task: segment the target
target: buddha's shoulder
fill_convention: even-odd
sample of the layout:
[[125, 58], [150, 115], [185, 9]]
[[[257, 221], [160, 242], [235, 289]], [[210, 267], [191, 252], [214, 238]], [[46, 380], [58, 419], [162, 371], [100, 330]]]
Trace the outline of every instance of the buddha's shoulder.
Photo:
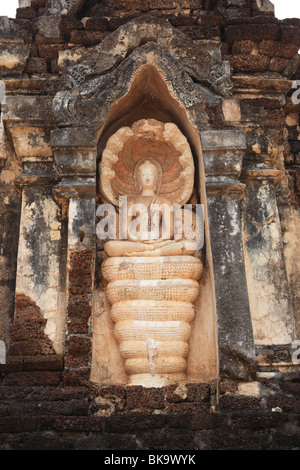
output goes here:
[[156, 200], [155, 201], [156, 204], [166, 204], [170, 206], [174, 205], [173, 204], [173, 202], [169, 199], [166, 198], [162, 196], [157, 196]]

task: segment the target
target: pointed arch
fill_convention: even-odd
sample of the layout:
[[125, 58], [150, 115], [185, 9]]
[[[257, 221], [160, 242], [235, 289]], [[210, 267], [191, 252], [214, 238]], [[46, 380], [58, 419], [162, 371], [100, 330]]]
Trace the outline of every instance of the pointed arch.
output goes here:
[[[199, 104], [199, 100], [206, 100], [208, 94], [228, 96], [232, 93], [231, 70], [229, 65], [214, 58], [203, 48], [174, 28], [165, 20], [146, 15], [129, 22], [110, 35], [99, 45], [91, 49], [80, 59], [76, 65], [66, 71], [63, 80], [62, 91], [57, 94], [54, 100], [54, 111], [59, 125], [78, 125], [85, 115], [91, 123], [95, 124], [97, 112], [94, 105], [95, 99], [99, 101], [99, 107], [104, 101], [109, 105], [116, 101], [127, 92], [135, 74], [145, 65], [151, 65], [161, 71], [177, 97], [184, 107], [189, 108]], [[207, 89], [205, 94], [199, 84]]]

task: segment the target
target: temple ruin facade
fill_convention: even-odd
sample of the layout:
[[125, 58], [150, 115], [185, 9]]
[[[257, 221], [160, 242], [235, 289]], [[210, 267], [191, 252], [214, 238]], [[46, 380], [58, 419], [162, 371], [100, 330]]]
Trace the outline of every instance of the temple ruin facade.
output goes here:
[[0, 449], [66, 449], [125, 450], [299, 449], [300, 429], [300, 123], [300, 19], [277, 20], [270, 0], [64, 0], [20, 0], [16, 18], [0, 17], [0, 97], [1, 105], [0, 200], [1, 223], [0, 344]]

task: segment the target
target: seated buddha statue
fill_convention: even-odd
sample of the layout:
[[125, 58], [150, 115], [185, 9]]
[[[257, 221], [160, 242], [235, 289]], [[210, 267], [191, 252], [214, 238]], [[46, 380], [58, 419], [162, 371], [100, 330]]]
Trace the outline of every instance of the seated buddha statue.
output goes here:
[[[105, 244], [104, 249], [107, 255], [111, 257], [130, 256], [165, 256], [194, 255], [197, 250], [196, 241], [185, 239], [177, 239], [174, 228], [175, 228], [176, 212], [174, 209], [172, 201], [157, 194], [158, 169], [156, 165], [149, 160], [144, 160], [142, 163], [136, 166], [134, 177], [137, 181], [141, 193], [129, 199], [127, 207], [127, 240], [110, 240]], [[182, 213], [180, 209], [180, 217]]]

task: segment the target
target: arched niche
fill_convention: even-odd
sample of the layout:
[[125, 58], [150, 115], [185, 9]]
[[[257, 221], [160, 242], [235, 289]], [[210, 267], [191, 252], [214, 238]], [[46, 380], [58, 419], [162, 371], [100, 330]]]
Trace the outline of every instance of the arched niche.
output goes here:
[[104, 125], [98, 129], [98, 159], [101, 159], [101, 155], [110, 136], [116, 132], [120, 127], [129, 126], [142, 119], [155, 119], [162, 122], [171, 122], [177, 125], [181, 131], [189, 141], [193, 153], [196, 170], [201, 177], [197, 178], [196, 184], [199, 191], [201, 179], [203, 187], [204, 183], [204, 178], [203, 165], [201, 169], [202, 160], [201, 147], [199, 133], [196, 127], [192, 123], [185, 108], [176, 98], [170, 89], [166, 80], [164, 72], [157, 67], [153, 65], [146, 64], [140, 68], [134, 76], [129, 91], [121, 98], [117, 102], [113, 103], [109, 111], [107, 119]]
[[[205, 176], [199, 131], [193, 120], [193, 114], [189, 112], [175, 94], [162, 69], [155, 65], [146, 63], [133, 76], [129, 90], [118, 100], [111, 105], [104, 125], [98, 129], [98, 165], [101, 161], [102, 153], [109, 138], [121, 128], [127, 126], [131, 126], [138, 121], [144, 119], [153, 119], [166, 123], [174, 123], [187, 139], [193, 154], [195, 167], [195, 176], [193, 202], [202, 203], [205, 209], [206, 202], [205, 187]], [[187, 382], [216, 380], [218, 373], [216, 329], [216, 318], [214, 302], [214, 292], [209, 237], [208, 229], [205, 234], [205, 245], [200, 255], [204, 263], [204, 272], [200, 282], [200, 295], [195, 303], [196, 315], [192, 325], [192, 331], [189, 342], [190, 350], [187, 361]], [[115, 326], [110, 317], [110, 307], [105, 294], [106, 285], [100, 273], [101, 264], [105, 256], [100, 242], [98, 246], [96, 269], [96, 283], [94, 295], [93, 330], [93, 352], [91, 374], [91, 382], [109, 384], [117, 383], [126, 384], [127, 379], [124, 367], [124, 361], [121, 357], [118, 344], [113, 333]], [[98, 205], [102, 202], [98, 192]], [[203, 211], [207, 222], [206, 210]], [[180, 89], [184, 91], [184, 83]]]

